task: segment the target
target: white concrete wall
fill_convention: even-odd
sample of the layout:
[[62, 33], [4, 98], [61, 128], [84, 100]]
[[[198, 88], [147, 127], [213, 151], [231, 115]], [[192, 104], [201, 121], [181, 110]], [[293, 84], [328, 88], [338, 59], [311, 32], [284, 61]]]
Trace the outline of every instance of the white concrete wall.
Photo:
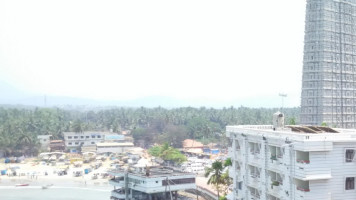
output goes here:
[[[230, 176], [234, 178], [233, 185], [234, 183], [234, 199], [242, 198], [247, 199], [252, 199], [249, 191], [248, 186], [258, 189], [260, 192], [260, 199], [266, 199], [267, 195], [272, 195], [282, 199], [309, 200], [321, 199], [330, 200], [352, 200], [356, 199], [356, 190], [345, 191], [345, 181], [346, 177], [356, 177], [356, 162], [345, 163], [345, 148], [356, 148], [356, 142], [334, 142], [314, 141], [307, 144], [300, 141], [293, 141], [289, 144], [285, 144], [285, 139], [270, 138], [266, 133], [264, 141], [260, 134], [254, 135], [251, 132], [247, 133], [243, 131], [235, 131], [235, 133], [226, 133], [232, 140], [232, 145], [229, 149], [229, 156], [233, 161], [233, 166], [231, 167]], [[283, 175], [283, 185], [271, 188], [271, 180], [268, 171], [272, 171]], [[296, 163], [296, 152], [301, 150], [309, 152], [309, 157], [310, 163]], [[269, 145], [281, 147], [283, 153], [283, 157], [272, 161]], [[297, 190], [296, 179], [309, 181], [309, 192]], [[251, 154], [249, 148], [249, 142], [255, 142], [261, 144], [260, 154], [256, 155]], [[255, 166], [261, 169], [260, 178], [252, 178], [249, 173], [248, 166]], [[239, 181], [243, 181], [243, 186], [241, 190], [237, 189]], [[240, 163], [240, 171], [236, 172], [236, 162]], [[241, 150], [236, 150], [235, 146], [238, 140]]]

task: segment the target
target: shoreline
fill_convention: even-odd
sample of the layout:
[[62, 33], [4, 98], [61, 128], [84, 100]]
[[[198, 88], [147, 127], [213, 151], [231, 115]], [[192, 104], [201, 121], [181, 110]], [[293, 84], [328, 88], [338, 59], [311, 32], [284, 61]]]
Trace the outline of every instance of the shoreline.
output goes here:
[[[113, 188], [109, 184], [107, 179], [97, 179], [93, 180], [88, 177], [89, 175], [82, 177], [72, 177], [69, 175], [64, 175], [66, 176], [57, 177], [49, 176], [51, 177], [43, 176], [38, 176], [37, 178], [33, 179], [26, 177], [14, 177], [0, 176], [0, 187], [15, 187], [16, 184], [29, 184], [29, 186], [39, 186], [41, 187], [45, 185], [53, 184], [53, 186], [57, 186], [64, 187], [68, 186], [73, 187], [79, 187], [83, 188], [88, 187]], [[28, 186], [24, 186], [24, 188], [26, 187]]]

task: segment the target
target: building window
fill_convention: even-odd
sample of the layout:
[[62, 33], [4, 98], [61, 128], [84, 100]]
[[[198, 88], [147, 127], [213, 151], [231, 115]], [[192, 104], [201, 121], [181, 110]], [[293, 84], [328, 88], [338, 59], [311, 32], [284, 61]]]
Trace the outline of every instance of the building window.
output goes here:
[[68, 139], [72, 139], [72, 136], [68, 136]]
[[91, 144], [95, 144], [95, 142], [91, 142]]
[[238, 189], [241, 190], [242, 190], [242, 186], [243, 182], [238, 182]]
[[95, 138], [95, 135], [93, 135], [90, 137]]
[[98, 134], [97, 138], [101, 138], [100, 134], [99, 136]]
[[72, 142], [69, 142], [68, 145], [72, 145]]
[[85, 136], [81, 136], [81, 139], [85, 138], [83, 137]]
[[78, 139], [78, 136], [74, 136], [74, 139]]
[[345, 190], [354, 190], [355, 188], [355, 177], [347, 177], [345, 181]]
[[84, 142], [81, 142], [81, 145], [84, 145]]
[[355, 149], [346, 149], [345, 154], [345, 162], [353, 162], [353, 161], [355, 154]]
[[80, 142], [75, 142], [75, 145], [78, 145], [79, 143]]
[[91, 137], [87, 136], [85, 137], [88, 139]]

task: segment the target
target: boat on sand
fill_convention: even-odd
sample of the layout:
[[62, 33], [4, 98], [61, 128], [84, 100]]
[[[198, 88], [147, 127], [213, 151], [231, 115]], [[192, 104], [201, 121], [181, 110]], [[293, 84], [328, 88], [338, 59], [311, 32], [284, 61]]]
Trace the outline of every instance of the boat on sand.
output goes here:
[[52, 186], [53, 186], [53, 184], [50, 184], [42, 186], [42, 189], [47, 189]]
[[28, 184], [23, 184], [25, 183], [21, 184], [16, 184], [15, 187], [28, 186], [30, 185]]

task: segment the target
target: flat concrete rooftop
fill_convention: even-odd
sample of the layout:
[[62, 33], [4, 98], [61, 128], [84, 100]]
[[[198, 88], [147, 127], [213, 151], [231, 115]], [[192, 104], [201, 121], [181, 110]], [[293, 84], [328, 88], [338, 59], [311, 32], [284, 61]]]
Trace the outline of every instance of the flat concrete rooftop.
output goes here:
[[[184, 172], [170, 168], [162, 167], [151, 167], [149, 170], [149, 176], [146, 176], [146, 173], [133, 171], [128, 171], [128, 174], [145, 178], [154, 178], [165, 177], [170, 176], [168, 177], [177, 176], [191, 175], [195, 177], [195, 174], [191, 173]], [[117, 170], [113, 170], [109, 171], [109, 173], [114, 174], [116, 173], [121, 174], [125, 173], [125, 170], [121, 169], [115, 169]]]

